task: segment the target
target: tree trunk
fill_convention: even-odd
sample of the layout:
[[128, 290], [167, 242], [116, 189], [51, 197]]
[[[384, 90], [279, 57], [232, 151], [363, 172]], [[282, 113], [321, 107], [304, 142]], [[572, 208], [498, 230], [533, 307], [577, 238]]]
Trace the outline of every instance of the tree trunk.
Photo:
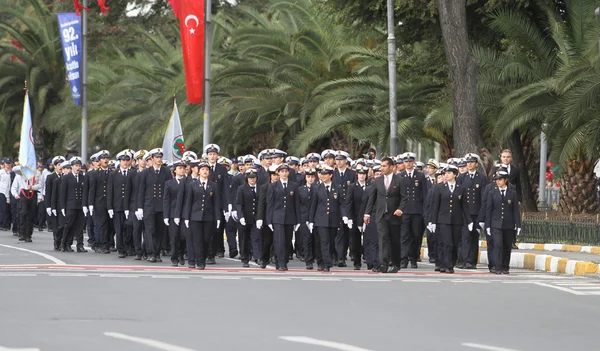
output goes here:
[[528, 167], [525, 156], [523, 152], [523, 146], [521, 142], [521, 137], [519, 132], [516, 129], [511, 135], [508, 140], [509, 147], [512, 153], [513, 160], [520, 172], [521, 200], [522, 211], [530, 212], [537, 211], [537, 202], [531, 184], [528, 171], [527, 172]]
[[596, 213], [598, 207], [597, 180], [594, 171], [595, 162], [588, 160], [582, 162], [575, 160], [569, 160], [562, 177], [561, 188], [561, 194], [559, 204], [560, 211], [564, 214]]
[[470, 152], [478, 152], [481, 141], [479, 123], [477, 113], [477, 74], [478, 66], [469, 44], [466, 14], [466, 0], [437, 0], [440, 22], [445, 49], [446, 58], [449, 66], [452, 92], [453, 112], [453, 134], [455, 154], [461, 156]]

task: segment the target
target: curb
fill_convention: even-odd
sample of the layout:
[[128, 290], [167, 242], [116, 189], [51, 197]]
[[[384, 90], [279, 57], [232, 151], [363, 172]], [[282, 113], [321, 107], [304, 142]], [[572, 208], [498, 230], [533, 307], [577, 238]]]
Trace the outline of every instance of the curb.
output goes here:
[[[543, 254], [539, 254], [512, 252], [511, 255], [510, 267], [555, 273], [559, 273], [580, 276], [584, 276], [590, 274], [596, 274], [600, 272], [600, 265], [597, 263], [570, 259]], [[486, 251], [480, 251], [479, 254], [478, 264], [488, 264], [488, 257]], [[421, 255], [424, 260], [429, 258], [427, 248], [421, 248]]]
[[[548, 251], [555, 251], [576, 252], [585, 253], [596, 254], [600, 255], [600, 246], [587, 246], [579, 245], [557, 244], [545, 244], [523, 243], [516, 243], [519, 249], [529, 250]], [[487, 242], [484, 240], [479, 240], [480, 247], [487, 247]]]

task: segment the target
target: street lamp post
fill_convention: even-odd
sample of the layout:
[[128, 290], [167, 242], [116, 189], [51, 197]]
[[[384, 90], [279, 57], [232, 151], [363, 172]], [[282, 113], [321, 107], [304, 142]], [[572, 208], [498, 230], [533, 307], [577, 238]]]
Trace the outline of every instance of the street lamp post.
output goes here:
[[[599, 22], [600, 22], [600, 7], [599, 7], [595, 9], [595, 15]], [[598, 37], [599, 43], [599, 50], [600, 48], [600, 32], [599, 35], [599, 39]]]
[[389, 107], [390, 129], [390, 155], [394, 156], [398, 154], [397, 117], [396, 85], [396, 52], [394, 16], [394, 0], [387, 0], [387, 10], [388, 32], [388, 58], [389, 80]]

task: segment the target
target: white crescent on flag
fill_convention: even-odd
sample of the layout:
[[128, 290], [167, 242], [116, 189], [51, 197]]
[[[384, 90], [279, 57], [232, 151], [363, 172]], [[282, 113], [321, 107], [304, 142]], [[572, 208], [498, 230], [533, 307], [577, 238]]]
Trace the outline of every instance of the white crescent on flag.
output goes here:
[[196, 22], [196, 26], [195, 27], [197, 28], [199, 24], [199, 20], [197, 16], [193, 15], [189, 15], [185, 18], [184, 22], [185, 26], [189, 28], [188, 23], [189, 20], [192, 19]]

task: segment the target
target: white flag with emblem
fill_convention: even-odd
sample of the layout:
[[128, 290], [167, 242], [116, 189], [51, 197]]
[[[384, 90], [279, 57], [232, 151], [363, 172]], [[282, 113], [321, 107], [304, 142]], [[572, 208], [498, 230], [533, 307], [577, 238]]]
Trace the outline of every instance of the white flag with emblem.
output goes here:
[[175, 99], [174, 100], [174, 105], [168, 127], [163, 142], [163, 161], [171, 163], [182, 159], [185, 151], [184, 140], [178, 110]]
[[19, 151], [19, 162], [23, 175], [29, 180], [33, 178], [36, 173], [36, 155], [33, 137], [33, 133], [31, 115], [28, 92], [26, 92], [23, 111], [23, 117], [21, 131]]

